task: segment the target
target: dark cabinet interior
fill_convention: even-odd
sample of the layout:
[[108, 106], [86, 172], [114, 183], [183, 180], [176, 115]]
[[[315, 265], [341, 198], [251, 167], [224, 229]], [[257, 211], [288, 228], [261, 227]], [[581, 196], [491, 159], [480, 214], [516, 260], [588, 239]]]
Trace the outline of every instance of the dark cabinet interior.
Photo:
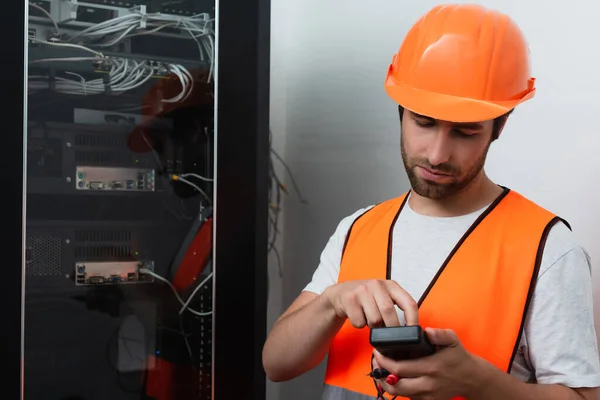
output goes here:
[[2, 299], [6, 309], [3, 351], [10, 386], [2, 398], [33, 400], [171, 400], [240, 398], [227, 384], [227, 374], [240, 374], [246, 381], [248, 399], [264, 399], [264, 376], [259, 359], [265, 333], [266, 293], [269, 59], [269, 1], [256, 0], [240, 4], [215, 0], [32, 0], [24, 4], [12, 4], [10, 24], [2, 26], [12, 59], [1, 79], [12, 94], [3, 117], [6, 130], [2, 173], [6, 191], [2, 214], [7, 274], [3, 283]]

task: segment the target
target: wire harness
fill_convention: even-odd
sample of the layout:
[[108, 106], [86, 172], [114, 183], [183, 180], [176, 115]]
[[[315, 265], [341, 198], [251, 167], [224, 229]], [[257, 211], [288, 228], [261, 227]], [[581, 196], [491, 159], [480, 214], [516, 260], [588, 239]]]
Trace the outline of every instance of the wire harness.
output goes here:
[[65, 71], [56, 76], [52, 74], [33, 74], [29, 76], [28, 94], [43, 90], [51, 89], [59, 93], [85, 96], [102, 94], [109, 95], [117, 95], [140, 87], [153, 78], [175, 77], [181, 84], [181, 91], [177, 95], [161, 101], [174, 103], [186, 100], [194, 86], [194, 79], [189, 71], [182, 65], [174, 63], [166, 63], [148, 60], [138, 60], [126, 57], [106, 57], [103, 52], [109, 50], [128, 38], [138, 36], [155, 34], [159, 32], [194, 41], [197, 45], [200, 61], [209, 63], [207, 82], [213, 81], [215, 44], [214, 19], [205, 13], [187, 17], [157, 13], [147, 13], [145, 6], [136, 7], [128, 13], [86, 28], [69, 37], [62, 33], [58, 21], [48, 12], [34, 3], [28, 3], [31, 7], [43, 12], [51, 21], [54, 27], [51, 37], [46, 39], [30, 37], [29, 41], [33, 44], [75, 49], [89, 54], [89, 56], [44, 58], [29, 60], [29, 65], [63, 62], [85, 62], [92, 63], [95, 71], [105, 73], [104, 77], [88, 79], [81, 74], [70, 71]]
[[140, 7], [139, 11], [112, 19], [108, 20], [85, 29], [69, 39], [69, 43], [82, 44], [102, 48], [109, 48], [114, 46], [124, 39], [136, 36], [153, 34], [166, 29], [187, 32], [190, 39], [194, 40], [197, 44], [201, 61], [210, 63], [208, 80], [212, 81], [214, 70], [215, 36], [214, 27], [214, 19], [210, 18], [208, 14], [200, 14], [189, 17], [183, 17], [158, 13], [145, 13], [145, 7]]

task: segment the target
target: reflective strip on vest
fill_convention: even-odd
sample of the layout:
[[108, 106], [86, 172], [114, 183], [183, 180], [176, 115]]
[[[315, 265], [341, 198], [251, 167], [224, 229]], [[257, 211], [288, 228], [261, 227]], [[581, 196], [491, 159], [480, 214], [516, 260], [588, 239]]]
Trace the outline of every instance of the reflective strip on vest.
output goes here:
[[[562, 219], [507, 188], [481, 215], [467, 231], [449, 255], [419, 301], [419, 322], [422, 327], [453, 329], [464, 347], [473, 354], [487, 360], [501, 370], [509, 372], [516, 352], [538, 273], [546, 238], [551, 227]], [[398, 217], [408, 198], [406, 194], [371, 208], [355, 220], [348, 233], [344, 247], [338, 282], [373, 279], [390, 279], [391, 269], [393, 231]], [[329, 387], [344, 388], [348, 391], [327, 389], [329, 396], [351, 396], [347, 397], [326, 397], [330, 399], [351, 399], [376, 398], [377, 394], [372, 379], [365, 375], [370, 372], [372, 349], [369, 343], [369, 328], [356, 329], [347, 320], [330, 344], [325, 382]], [[353, 397], [358, 393], [368, 397]]]
[[339, 387], [328, 385], [326, 384], [323, 391], [322, 400], [372, 400], [377, 397], [367, 395], [360, 393], [355, 392]]

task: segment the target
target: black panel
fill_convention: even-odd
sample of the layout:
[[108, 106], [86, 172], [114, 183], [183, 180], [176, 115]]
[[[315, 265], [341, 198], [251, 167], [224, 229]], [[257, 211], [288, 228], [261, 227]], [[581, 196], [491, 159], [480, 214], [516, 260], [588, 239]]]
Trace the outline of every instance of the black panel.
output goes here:
[[[206, 84], [208, 62], [201, 60], [198, 43], [189, 34], [179, 35], [165, 20], [171, 37], [159, 37], [150, 32], [158, 22], [148, 17], [148, 30], [128, 38], [125, 26], [114, 24], [119, 44], [105, 49], [98, 41], [112, 41], [116, 36], [101, 34], [77, 43], [77, 47], [44, 43], [44, 25], [36, 18], [35, 38], [28, 46], [30, 56], [27, 135], [27, 212], [25, 250], [25, 319], [24, 382], [25, 400], [139, 400], [181, 400], [206, 398], [212, 393], [212, 316], [191, 314], [212, 311], [212, 285], [203, 285], [184, 310], [182, 305], [212, 270], [209, 266], [183, 289], [175, 281], [181, 266], [175, 259], [178, 254], [193, 254], [186, 239], [195, 236], [200, 208], [209, 206], [213, 192], [212, 178], [214, 109], [210, 84]], [[117, 1], [98, 1], [76, 8], [76, 20], [61, 25], [61, 40], [70, 41], [90, 22], [103, 24], [120, 13], [133, 12]], [[89, 59], [89, 53], [101, 50], [119, 59], [105, 58]], [[200, 262], [191, 257], [183, 262], [192, 269]], [[179, 300], [167, 283], [178, 285]], [[189, 19], [178, 30], [193, 28]], [[143, 41], [153, 42], [153, 47], [141, 48]], [[184, 66], [175, 56], [189, 59]], [[60, 6], [69, 7], [69, 1], [62, 1]], [[174, 177], [186, 173], [198, 176]]]
[[[157, 162], [152, 154], [137, 154], [130, 151], [127, 146], [127, 141], [133, 125], [116, 125], [112, 126], [66, 123], [29, 121], [28, 126], [27, 149], [28, 185], [28, 193], [33, 194], [43, 193], [48, 194], [88, 194], [77, 191], [75, 171], [77, 166], [96, 166], [120, 168], [140, 168], [157, 169]], [[159, 179], [157, 190], [162, 190]]]
[[[268, 165], [270, 1], [220, 2], [217, 122], [215, 133], [212, 84], [199, 83], [209, 74], [209, 62], [201, 60], [196, 36], [181, 33], [181, 26], [170, 26], [153, 33], [119, 37], [119, 44], [100, 47], [98, 40], [113, 40], [116, 36], [88, 38], [80, 44], [100, 50], [107, 56], [148, 62], [149, 79], [123, 86], [119, 83], [136, 75], [137, 68], [119, 76], [106, 61], [90, 60], [90, 50], [42, 43], [46, 40], [69, 40], [89, 23], [101, 23], [138, 5], [148, 5], [148, 11], [179, 18], [205, 13], [215, 16], [214, 0], [81, 0], [73, 21], [60, 25], [61, 36], [43, 11], [30, 6], [29, 66], [24, 65], [26, 3], [5, 3], [5, 23], [0, 25], [6, 39], [3, 89], [12, 96], [3, 109], [3, 187], [2, 230], [4, 271], [1, 298], [4, 312], [2, 348], [4, 367], [2, 398], [33, 400], [140, 400], [237, 399], [240, 392], [231, 388], [230, 376], [235, 375], [246, 399], [265, 400], [265, 379], [260, 357], [266, 334], [267, 262], [267, 169]], [[215, 213], [215, 265], [209, 265], [180, 295], [186, 300], [201, 281], [216, 270], [215, 293], [211, 281], [200, 289], [188, 307], [201, 313], [214, 312], [225, 318], [195, 315], [183, 309], [170, 287], [155, 277], [154, 282], [104, 281], [100, 284], [81, 286], [76, 274], [82, 262], [88, 269], [94, 262], [133, 263], [137, 271], [152, 259], [155, 273], [175, 283], [180, 265], [173, 262], [194, 235], [199, 210], [210, 202], [189, 184], [173, 178], [171, 174], [192, 173], [208, 177], [217, 176]], [[76, 168], [80, 167], [147, 168], [156, 170], [155, 191], [121, 191], [128, 181], [110, 180], [111, 189], [100, 191], [88, 181], [87, 191], [76, 185], [83, 179]], [[191, 102], [157, 102], [152, 99], [170, 97], [179, 67], [189, 71], [201, 93], [190, 96]], [[192, 181], [213, 200], [213, 183], [197, 179]], [[23, 106], [24, 69], [30, 68], [26, 113]], [[50, 12], [49, 2], [37, 0], [33, 3]], [[78, 115], [76, 109], [91, 110], [97, 114]], [[24, 166], [28, 177], [24, 197]], [[151, 149], [140, 149], [141, 138]], [[26, 299], [23, 315], [21, 299]]]
[[270, 2], [266, 0], [254, 0], [242, 1], [225, 0], [219, 2], [219, 28], [220, 32], [218, 90], [218, 143], [216, 231], [216, 307], [218, 314], [215, 323], [215, 400], [239, 399], [239, 391], [232, 390], [230, 376], [236, 376], [236, 387], [243, 388], [244, 399], [265, 400], [265, 374], [262, 366], [261, 355], [266, 333], [267, 277], [267, 185], [269, 114], [269, 70]]
[[4, 71], [0, 76], [0, 82], [4, 93], [10, 93], [11, 99], [2, 108], [2, 127], [5, 134], [1, 141], [3, 152], [0, 158], [0, 180], [3, 186], [2, 193], [2, 205], [0, 209], [1, 233], [3, 256], [3, 284], [0, 291], [0, 304], [2, 304], [2, 333], [0, 343], [0, 354], [2, 354], [3, 372], [2, 398], [19, 400], [21, 384], [21, 306], [22, 284], [23, 222], [22, 218], [23, 208], [23, 129], [24, 111], [23, 102], [25, 65], [24, 64], [25, 7], [26, 3], [17, 1], [4, 4], [0, 19], [0, 31], [5, 40], [3, 44], [3, 59]]

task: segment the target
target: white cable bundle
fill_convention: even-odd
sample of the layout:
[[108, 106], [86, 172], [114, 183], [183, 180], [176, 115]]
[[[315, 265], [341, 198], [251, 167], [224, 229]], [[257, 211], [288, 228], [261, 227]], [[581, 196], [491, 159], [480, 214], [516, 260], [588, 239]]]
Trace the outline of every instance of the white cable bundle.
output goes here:
[[214, 53], [215, 49], [214, 32], [212, 25], [213, 20], [208, 18], [206, 14], [201, 14], [189, 17], [182, 17], [157, 13], [146, 14], [139, 12], [118, 17], [92, 26], [80, 32], [70, 39], [70, 43], [84, 43], [91, 41], [95, 47], [109, 47], [113, 46], [125, 38], [155, 33], [166, 28], [182, 29], [188, 33], [193, 40], [197, 43], [201, 60], [205, 61], [206, 55], [210, 63], [210, 68], [208, 80], [212, 79], [214, 64]]
[[[210, 61], [208, 81], [212, 80], [214, 65], [214, 31], [212, 27], [213, 19], [209, 19], [208, 14], [201, 14], [190, 17], [182, 17], [157, 13], [146, 14], [143, 7], [139, 12], [118, 17], [87, 28], [69, 39], [69, 43], [65, 43], [56, 38], [47, 41], [30, 37], [29, 42], [52, 46], [75, 48], [91, 53], [94, 57], [82, 57], [52, 58], [31, 60], [29, 64], [53, 62], [95, 62], [110, 66], [107, 79], [100, 78], [87, 81], [83, 76], [73, 72], [65, 71], [66, 76], [54, 78], [53, 86], [56, 91], [69, 94], [82, 95], [90, 95], [103, 93], [117, 95], [142, 85], [156, 74], [156, 69], [144, 61], [138, 61], [122, 58], [107, 58], [100, 52], [81, 44], [89, 41], [99, 47], [109, 47], [128, 37], [151, 34], [166, 28], [182, 29], [188, 32], [191, 38], [197, 43], [202, 62], [207, 54]], [[193, 90], [193, 77], [185, 67], [177, 64], [161, 64], [166, 73], [175, 75], [179, 80], [182, 88], [181, 92], [172, 98], [161, 100], [170, 103], [184, 101]], [[50, 84], [48, 76], [29, 75], [29, 92], [48, 89]], [[54, 22], [57, 32], [60, 27]]]
[[[77, 95], [87, 95], [104, 94], [118, 95], [126, 91], [134, 89], [142, 85], [156, 75], [156, 67], [148, 65], [147, 61], [138, 61], [122, 58], [84, 58], [88, 61], [98, 61], [111, 66], [106, 79], [100, 78], [88, 80], [76, 73], [68, 71], [64, 72], [70, 77], [54, 77], [54, 90], [61, 93]], [[162, 64], [168, 71], [174, 74], [179, 78], [182, 88], [181, 92], [172, 98], [162, 100], [166, 102], [176, 102], [184, 100], [190, 94], [193, 87], [193, 80], [191, 75], [183, 66], [175, 64]], [[29, 87], [32, 91], [48, 89], [50, 84], [48, 75], [29, 75]], [[59, 61], [62, 59], [49, 59], [41, 61]]]

